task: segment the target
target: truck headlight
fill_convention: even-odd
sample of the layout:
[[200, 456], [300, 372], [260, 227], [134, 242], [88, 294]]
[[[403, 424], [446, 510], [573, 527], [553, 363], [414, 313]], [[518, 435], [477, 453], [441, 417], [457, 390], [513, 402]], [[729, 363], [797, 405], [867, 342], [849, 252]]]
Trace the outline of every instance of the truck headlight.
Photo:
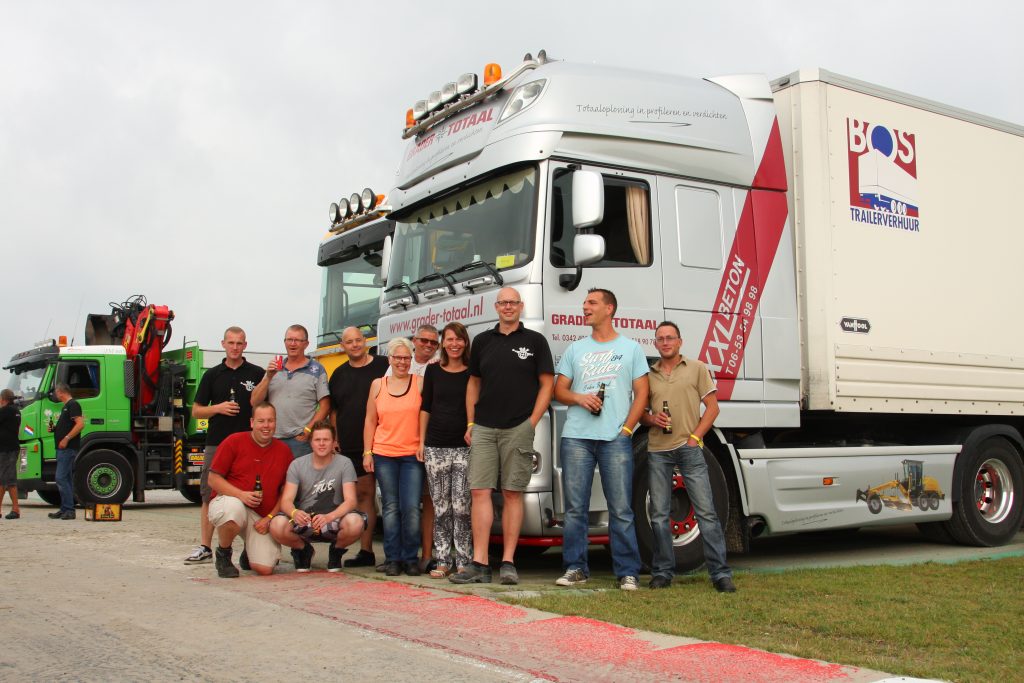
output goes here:
[[522, 85], [516, 88], [511, 95], [497, 121], [499, 122], [503, 121], [516, 115], [528, 108], [539, 99], [544, 90], [546, 83], [546, 79], [539, 79]]

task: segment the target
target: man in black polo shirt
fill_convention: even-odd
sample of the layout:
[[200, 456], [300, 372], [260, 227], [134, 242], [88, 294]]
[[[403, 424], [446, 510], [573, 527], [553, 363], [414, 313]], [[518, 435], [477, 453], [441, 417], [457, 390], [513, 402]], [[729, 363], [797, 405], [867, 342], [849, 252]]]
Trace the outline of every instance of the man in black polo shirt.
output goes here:
[[376, 520], [374, 475], [363, 468], [363, 433], [370, 386], [374, 380], [384, 376], [390, 366], [387, 358], [374, 356], [369, 353], [365, 337], [358, 327], [349, 327], [342, 331], [341, 342], [350, 360], [335, 369], [329, 381], [329, 387], [332, 410], [331, 418], [336, 428], [340, 452], [352, 461], [357, 475], [356, 492], [356, 509], [367, 517], [366, 527], [361, 536], [361, 547], [358, 554], [344, 563], [346, 567], [376, 566], [372, 543]]
[[201, 544], [185, 560], [185, 564], [198, 564], [212, 561], [211, 549], [213, 526], [208, 517], [208, 508], [211, 492], [208, 482], [209, 469], [217, 447], [226, 437], [237, 432], [250, 430], [250, 419], [252, 415], [251, 395], [253, 388], [263, 379], [264, 369], [244, 360], [243, 353], [247, 345], [245, 332], [239, 327], [233, 326], [226, 329], [221, 343], [226, 355], [222, 363], [208, 370], [201, 379], [193, 403], [192, 416], [197, 419], [209, 419], [200, 487], [202, 501], [201, 516]]
[[469, 477], [472, 500], [471, 518], [474, 547], [473, 563], [448, 579], [454, 583], [491, 583], [491, 570], [488, 564], [488, 542], [493, 520], [492, 490], [500, 485], [504, 501], [502, 513], [503, 555], [499, 575], [502, 584], [511, 585], [519, 582], [514, 562], [514, 554], [523, 520], [523, 492], [532, 477], [535, 427], [548, 408], [552, 396], [554, 367], [548, 343], [540, 333], [525, 328], [520, 321], [523, 303], [517, 290], [507, 287], [500, 290], [495, 305], [499, 321], [495, 328], [480, 333], [473, 342], [469, 367], [470, 376], [467, 389], [467, 425], [466, 440], [471, 446]]

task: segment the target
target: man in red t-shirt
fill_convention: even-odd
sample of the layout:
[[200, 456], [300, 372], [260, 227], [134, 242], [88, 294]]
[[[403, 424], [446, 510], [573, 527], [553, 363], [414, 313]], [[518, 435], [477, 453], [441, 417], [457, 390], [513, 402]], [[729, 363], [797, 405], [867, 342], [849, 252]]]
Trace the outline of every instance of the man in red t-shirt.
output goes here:
[[215, 561], [218, 574], [221, 578], [237, 578], [240, 572], [232, 562], [232, 542], [239, 533], [243, 535], [246, 556], [252, 570], [261, 575], [270, 575], [280, 558], [280, 546], [269, 533], [269, 523], [280, 507], [279, 499], [288, 468], [293, 458], [288, 446], [273, 437], [276, 426], [276, 411], [270, 403], [263, 402], [254, 407], [250, 431], [232, 434], [220, 443], [210, 468], [208, 483], [217, 496], [209, 504], [209, 519], [216, 529], [219, 543], [215, 551]]

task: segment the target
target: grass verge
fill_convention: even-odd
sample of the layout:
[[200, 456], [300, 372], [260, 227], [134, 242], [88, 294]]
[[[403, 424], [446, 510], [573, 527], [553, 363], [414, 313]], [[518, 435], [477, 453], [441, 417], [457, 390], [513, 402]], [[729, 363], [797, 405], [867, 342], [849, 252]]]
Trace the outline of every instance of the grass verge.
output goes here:
[[506, 598], [508, 602], [561, 614], [582, 616], [639, 629], [750, 647], [911, 676], [960, 681], [1019, 681], [1024, 667], [1021, 630], [1024, 623], [1024, 557], [957, 563], [796, 570], [773, 574], [745, 573], [736, 575], [737, 594], [717, 594], [705, 576], [677, 577], [671, 589], [624, 593], [609, 579], [590, 580], [586, 588], [608, 588], [604, 592], [549, 590], [539, 597]]

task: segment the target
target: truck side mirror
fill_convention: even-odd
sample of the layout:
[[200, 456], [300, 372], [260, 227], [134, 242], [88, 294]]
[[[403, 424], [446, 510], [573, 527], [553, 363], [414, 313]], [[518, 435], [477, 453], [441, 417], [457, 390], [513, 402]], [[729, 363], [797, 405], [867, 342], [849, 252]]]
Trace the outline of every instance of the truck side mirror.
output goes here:
[[603, 178], [599, 172], [578, 170], [573, 173], [572, 184], [572, 214], [574, 228], [578, 231], [601, 223], [603, 219], [604, 207], [604, 191]]
[[577, 267], [585, 266], [598, 262], [604, 258], [605, 252], [605, 241], [602, 236], [593, 234], [578, 234], [574, 235], [573, 246], [574, 262]]
[[375, 278], [374, 284], [382, 286], [386, 286], [387, 282], [387, 276], [389, 271], [390, 265], [392, 246], [392, 236], [389, 235], [384, 238], [381, 254], [380, 272], [378, 278]]

